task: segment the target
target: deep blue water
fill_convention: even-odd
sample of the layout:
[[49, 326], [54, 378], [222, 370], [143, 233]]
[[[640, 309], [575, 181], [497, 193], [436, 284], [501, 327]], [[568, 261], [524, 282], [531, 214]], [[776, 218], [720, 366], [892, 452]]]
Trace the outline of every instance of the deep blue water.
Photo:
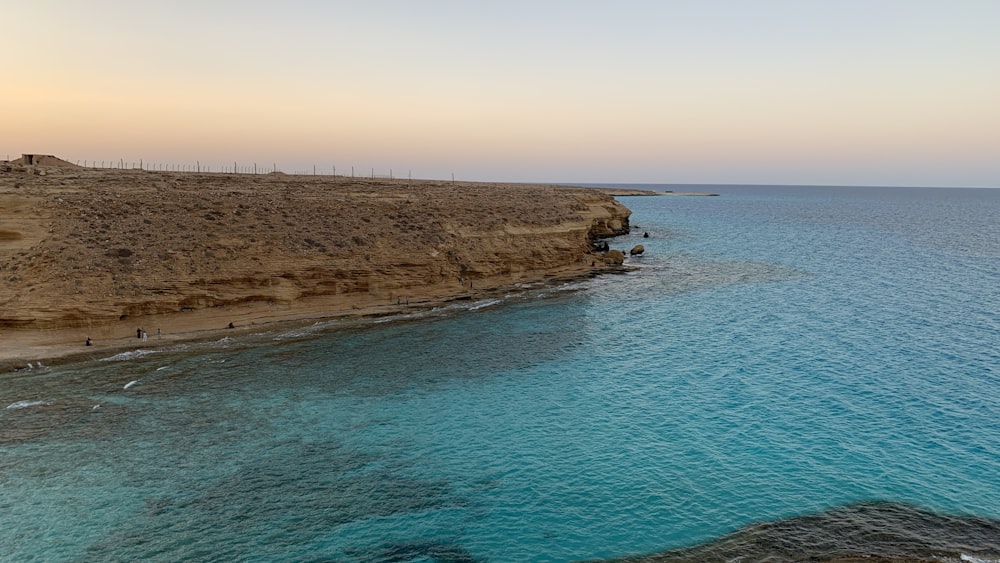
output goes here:
[[751, 523], [814, 513], [861, 501], [891, 501], [950, 515], [1000, 516], [1000, 189], [715, 187], [721, 198], [627, 197], [634, 233], [611, 241], [614, 248], [646, 247], [633, 272], [400, 318], [327, 325], [0, 376], [0, 560], [129, 560], [566, 561], [646, 553], [709, 541]]

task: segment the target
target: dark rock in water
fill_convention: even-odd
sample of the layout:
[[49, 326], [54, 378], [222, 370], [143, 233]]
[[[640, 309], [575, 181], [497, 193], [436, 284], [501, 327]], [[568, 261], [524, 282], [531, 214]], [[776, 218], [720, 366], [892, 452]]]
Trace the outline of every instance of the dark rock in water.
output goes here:
[[593, 244], [595, 251], [602, 252], [606, 252], [610, 249], [609, 245], [607, 241], [598, 241]]
[[648, 232], [644, 232], [643, 237], [644, 238], [649, 238], [649, 234]]
[[350, 554], [365, 560], [376, 561], [394, 562], [421, 561], [426, 560], [444, 563], [473, 563], [477, 560], [466, 550], [460, 546], [442, 542], [430, 541], [415, 541], [389, 545], [375, 552], [368, 553], [354, 552]]
[[630, 255], [639, 255], [644, 253], [644, 246], [640, 244], [635, 246], [630, 250]]
[[907, 504], [888, 502], [860, 502], [830, 509], [824, 512], [769, 522], [755, 523], [705, 544], [648, 555], [621, 559], [633, 563], [670, 563], [715, 561], [822, 562], [913, 563], [951, 561], [996, 560], [1000, 555], [1000, 520], [973, 516], [955, 516], [936, 513]]

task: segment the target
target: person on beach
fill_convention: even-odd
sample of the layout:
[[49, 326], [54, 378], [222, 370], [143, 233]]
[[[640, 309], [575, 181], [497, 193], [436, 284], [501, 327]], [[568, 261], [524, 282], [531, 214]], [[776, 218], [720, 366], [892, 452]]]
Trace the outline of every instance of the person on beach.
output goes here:
[[141, 339], [142, 337], [142, 329], [137, 327], [136, 332], [137, 339]]
[[141, 340], [144, 342], [146, 342], [148, 337], [147, 332], [143, 330], [141, 333]]
[[85, 346], [92, 346], [92, 342], [91, 337], [88, 336], [86, 339], [85, 344]]

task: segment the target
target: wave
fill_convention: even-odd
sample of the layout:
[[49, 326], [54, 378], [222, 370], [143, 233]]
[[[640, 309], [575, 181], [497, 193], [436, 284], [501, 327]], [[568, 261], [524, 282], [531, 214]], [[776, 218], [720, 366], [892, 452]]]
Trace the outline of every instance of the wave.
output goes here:
[[17, 372], [31, 371], [35, 369], [43, 369], [48, 368], [40, 361], [34, 362], [36, 363], [29, 362], [22, 368], [15, 369], [14, 371]]
[[124, 352], [108, 357], [100, 359], [100, 361], [126, 361], [141, 358], [158, 352], [155, 350], [151, 350], [139, 349], [126, 352]]
[[498, 305], [504, 303], [504, 299], [487, 299], [483, 300], [477, 301], [468, 306], [466, 310], [473, 311], [479, 310], [481, 309]]
[[310, 337], [318, 332], [318, 329], [314, 327], [309, 327], [300, 329], [283, 332], [272, 337], [271, 338], [272, 341], [278, 342], [286, 340], [293, 340]]
[[588, 289], [593, 286], [592, 280], [589, 280], [581, 282], [572, 282], [553, 287], [555, 291], [565, 292], [574, 291], [578, 291]]
[[5, 408], [8, 410], [16, 410], [34, 407], [39, 406], [43, 406], [51, 404], [51, 403], [43, 401], [37, 401], [23, 400], [12, 403]]
[[378, 317], [373, 320], [373, 324], [384, 324], [409, 319], [418, 318], [421, 316], [425, 316], [429, 313], [419, 314], [421, 313], [406, 313], [408, 314], [387, 315], [389, 316]]
[[431, 308], [410, 313], [403, 313], [378, 317], [371, 322], [374, 324], [383, 324], [406, 320], [445, 317], [451, 314], [472, 311], [494, 306], [501, 304], [507, 301], [507, 297], [503, 298], [493, 298], [470, 301], [464, 301]]

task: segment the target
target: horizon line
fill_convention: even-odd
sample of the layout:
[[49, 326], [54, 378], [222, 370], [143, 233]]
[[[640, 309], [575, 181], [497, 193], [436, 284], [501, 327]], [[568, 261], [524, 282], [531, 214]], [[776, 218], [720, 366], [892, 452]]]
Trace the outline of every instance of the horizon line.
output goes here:
[[[430, 178], [412, 177], [408, 170], [407, 178], [414, 180], [453, 181], [487, 183], [598, 186], [616, 185], [637, 186], [653, 186], [742, 187], [779, 187], [822, 188], [836, 187], [847, 188], [891, 188], [932, 189], [999, 189], [1000, 185], [928, 185], [924, 184], [812, 183], [784, 182], [664, 182], [642, 181], [542, 181], [459, 179], [452, 173], [452, 178]], [[316, 164], [312, 174], [307, 171], [285, 172], [273, 162], [270, 172], [265, 165], [253, 172], [249, 171], [251, 167], [256, 168], [257, 162], [246, 165], [247, 172], [226, 171], [225, 163], [222, 171], [212, 172], [209, 165], [206, 170], [179, 170], [147, 169], [143, 167], [143, 162], [154, 164], [144, 159], [136, 159], [140, 164], [139, 168], [135, 166], [135, 162], [121, 158], [117, 161], [106, 161], [110, 166], [88, 166], [86, 162], [98, 162], [83, 158], [84, 164], [79, 164], [80, 159], [72, 160], [65, 159], [52, 153], [22, 152], [19, 158], [29, 155], [46, 156], [55, 158], [78, 167], [99, 170], [142, 170], [151, 172], [230, 174], [267, 174], [277, 172], [292, 175], [301, 175], [363, 178], [393, 179], [402, 180], [403, 178], [392, 173], [390, 168], [390, 175], [374, 174], [374, 167], [364, 167], [371, 170], [373, 174], [342, 174], [316, 173]], [[131, 165], [118, 167], [110, 165], [117, 162]], [[9, 163], [17, 161], [6, 154], [7, 159], [3, 161]], [[191, 164], [173, 165], [180, 167], [197, 166]], [[235, 160], [233, 164], [238, 165], [239, 161]]]

